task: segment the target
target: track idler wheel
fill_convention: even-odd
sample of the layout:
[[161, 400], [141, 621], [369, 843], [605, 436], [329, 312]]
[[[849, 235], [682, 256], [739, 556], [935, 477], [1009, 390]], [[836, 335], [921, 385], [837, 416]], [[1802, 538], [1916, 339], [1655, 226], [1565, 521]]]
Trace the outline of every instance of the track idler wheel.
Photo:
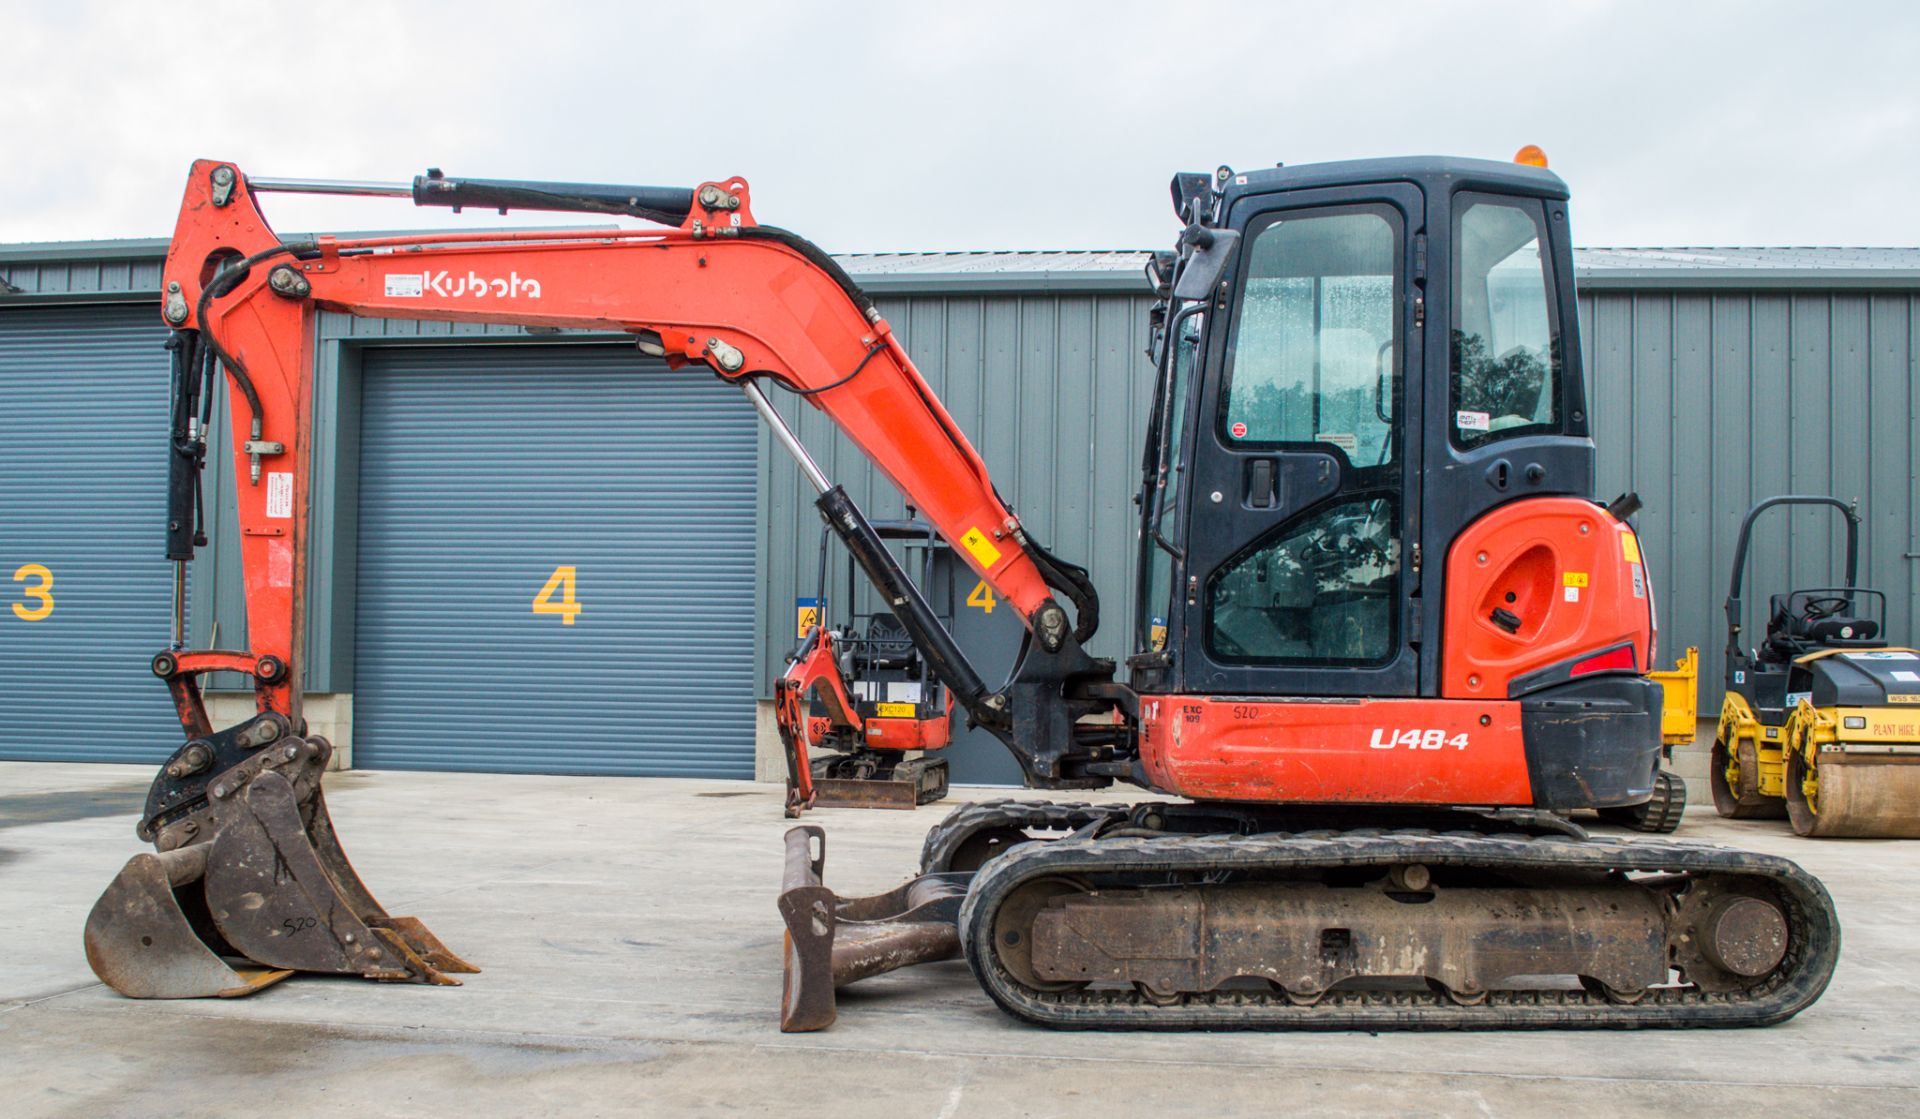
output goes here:
[[160, 851], [132, 857], [96, 903], [84, 928], [87, 959], [102, 982], [134, 998], [230, 997], [252, 993], [297, 971], [360, 975], [368, 978], [457, 986], [450, 974], [476, 972], [414, 918], [389, 916], [362, 884], [338, 843], [319, 785], [330, 748], [324, 739], [285, 735], [264, 746], [252, 745], [269, 713], [233, 730], [188, 743], [157, 779], [139, 829]]

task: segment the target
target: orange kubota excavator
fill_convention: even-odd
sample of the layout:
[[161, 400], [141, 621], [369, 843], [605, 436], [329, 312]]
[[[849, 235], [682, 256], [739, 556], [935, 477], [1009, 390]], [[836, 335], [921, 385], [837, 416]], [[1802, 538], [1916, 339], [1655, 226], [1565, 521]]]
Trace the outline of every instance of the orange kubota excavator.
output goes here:
[[[820, 879], [825, 835], [805, 826], [787, 833], [785, 1029], [828, 1025], [836, 986], [911, 963], [963, 955], [987, 994], [1017, 1018], [1078, 1028], [1357, 1028], [1743, 1026], [1785, 1020], [1819, 997], [1838, 958], [1838, 918], [1822, 885], [1786, 859], [1668, 841], [1590, 839], [1566, 813], [1642, 805], [1654, 791], [1661, 741], [1650, 586], [1625, 499], [1596, 504], [1563, 182], [1538, 166], [1420, 157], [1174, 177], [1183, 235], [1149, 265], [1156, 386], [1139, 493], [1140, 582], [1126, 678], [1083, 650], [1100, 617], [1087, 572], [1049, 553], [996, 492], [983, 463], [857, 284], [812, 242], [755, 220], [746, 182], [728, 178], [685, 189], [423, 177], [401, 185], [250, 179], [228, 162], [194, 164], [166, 266], [162, 313], [175, 332], [175, 419], [168, 555], [193, 555], [195, 483], [215, 376], [229, 379], [250, 650], [160, 653], [152, 667], [173, 691], [187, 739], [156, 778], [138, 829], [158, 850], [132, 858], [87, 922], [88, 957], [104, 981], [134, 997], [244, 994], [298, 969], [440, 984], [470, 968], [413, 919], [387, 916], [340, 852], [320, 791], [329, 746], [301, 722], [301, 666], [316, 313], [618, 331], [670, 366], [700, 365], [743, 390], [820, 495], [817, 505], [967, 719], [1002, 739], [1034, 788], [1087, 789], [1126, 781], [1164, 798], [1131, 806], [1003, 802], [960, 809], [928, 836], [920, 875], [880, 897], [839, 899]], [[769, 403], [769, 389], [800, 394], [833, 420], [1026, 624], [1030, 636], [1007, 682], [985, 683], [861, 511], [817, 465]], [[416, 204], [631, 215], [660, 228], [281, 240], [256, 205], [270, 190], [411, 195]], [[196, 680], [215, 669], [251, 676], [259, 714], [228, 729], [209, 725]]]

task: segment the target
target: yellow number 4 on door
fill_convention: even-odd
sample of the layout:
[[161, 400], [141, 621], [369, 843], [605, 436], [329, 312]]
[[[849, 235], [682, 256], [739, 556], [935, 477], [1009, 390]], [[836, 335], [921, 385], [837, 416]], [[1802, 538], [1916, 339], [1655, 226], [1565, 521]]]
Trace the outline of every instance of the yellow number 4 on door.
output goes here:
[[[571, 565], [557, 566], [532, 601], [532, 612], [536, 614], [548, 614], [561, 615], [563, 625], [572, 625], [583, 608], [576, 600], [576, 568]], [[552, 599], [557, 590], [561, 596], [557, 602]]]

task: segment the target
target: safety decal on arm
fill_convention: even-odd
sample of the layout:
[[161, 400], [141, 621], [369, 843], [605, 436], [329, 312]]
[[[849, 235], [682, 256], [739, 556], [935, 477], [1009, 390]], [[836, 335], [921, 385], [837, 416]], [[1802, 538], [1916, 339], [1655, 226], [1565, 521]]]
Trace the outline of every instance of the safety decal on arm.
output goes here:
[[990, 568], [1001, 558], [1001, 552], [978, 527], [972, 527], [961, 537], [961, 542], [983, 567]]

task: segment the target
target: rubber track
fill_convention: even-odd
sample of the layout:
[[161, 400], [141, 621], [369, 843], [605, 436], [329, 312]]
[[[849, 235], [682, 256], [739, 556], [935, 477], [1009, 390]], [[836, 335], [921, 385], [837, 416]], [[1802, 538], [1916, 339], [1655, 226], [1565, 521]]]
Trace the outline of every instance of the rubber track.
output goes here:
[[1652, 797], [1643, 804], [1627, 808], [1607, 808], [1599, 810], [1600, 819], [1647, 833], [1667, 834], [1675, 831], [1681, 824], [1687, 800], [1687, 790], [1683, 780], [1664, 770], [1657, 771]]
[[[988, 863], [975, 879], [959, 917], [963, 949], [978, 982], [1005, 1011], [1030, 1023], [1067, 1029], [1172, 1029], [1370, 1030], [1749, 1027], [1782, 1022], [1814, 1002], [1824, 992], [1838, 958], [1840, 933], [1833, 902], [1820, 882], [1787, 859], [1700, 844], [1647, 839], [1633, 841], [1371, 830], [1226, 837], [1123, 838], [1058, 841], [1015, 848]], [[1166, 874], [1284, 870], [1410, 863], [1523, 871], [1582, 871], [1707, 872], [1745, 875], [1772, 883], [1785, 903], [1789, 925], [1788, 954], [1776, 971], [1745, 991], [1716, 994], [1681, 988], [1651, 990], [1635, 1005], [1620, 1004], [1582, 990], [1494, 991], [1479, 1005], [1461, 1006], [1437, 991], [1335, 991], [1310, 1006], [1294, 1005], [1283, 993], [1236, 989], [1183, 995], [1170, 1005], [1155, 1005], [1131, 990], [1034, 991], [1012, 977], [992, 955], [991, 919], [999, 904], [1026, 881], [1056, 875], [1133, 873], [1145, 884], [1164, 883]]]
[[921, 873], [940, 873], [949, 870], [949, 861], [969, 837], [981, 831], [996, 828], [1011, 828], [1024, 831], [1051, 831], [1072, 832], [1101, 819], [1124, 819], [1133, 806], [1121, 804], [1105, 805], [1003, 799], [963, 805], [954, 810], [928, 833], [923, 843]]

